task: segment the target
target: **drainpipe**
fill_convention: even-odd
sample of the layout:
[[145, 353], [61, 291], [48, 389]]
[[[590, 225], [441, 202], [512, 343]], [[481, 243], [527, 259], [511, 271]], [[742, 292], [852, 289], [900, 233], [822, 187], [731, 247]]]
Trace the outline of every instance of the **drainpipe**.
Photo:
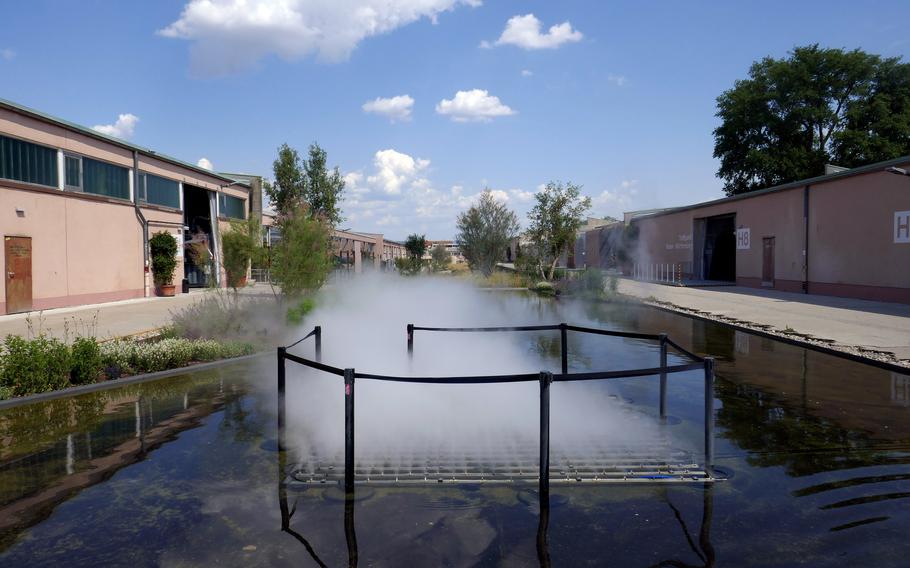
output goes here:
[[144, 288], [144, 297], [149, 297], [149, 271], [150, 267], [149, 260], [149, 251], [148, 222], [144, 216], [140, 208], [139, 189], [139, 184], [140, 180], [138, 151], [133, 150], [133, 192], [135, 213], [140, 224], [143, 238], [143, 250], [144, 266], [143, 270]]
[[809, 197], [810, 185], [806, 185], [804, 188], [804, 223], [805, 227], [804, 244], [804, 249], [803, 253], [804, 257], [804, 268], [805, 266], [804, 280], [802, 284], [803, 292], [808, 295], [809, 291], [809, 236], [810, 232]]

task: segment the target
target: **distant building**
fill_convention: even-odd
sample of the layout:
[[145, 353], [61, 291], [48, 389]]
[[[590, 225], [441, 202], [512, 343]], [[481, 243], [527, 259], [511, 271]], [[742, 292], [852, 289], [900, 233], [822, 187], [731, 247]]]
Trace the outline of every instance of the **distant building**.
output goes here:
[[423, 258], [427, 260], [431, 258], [432, 249], [441, 244], [451, 255], [453, 263], [462, 263], [466, 261], [464, 257], [461, 253], [461, 251], [456, 242], [449, 240], [426, 240], [427, 245], [427, 249]]
[[[673, 273], [693, 282], [727, 282], [750, 287], [910, 303], [910, 177], [900, 173], [910, 167], [910, 156], [846, 170], [832, 170], [829, 174], [709, 202], [663, 210], [629, 214], [625, 220], [637, 237], [626, 269], [647, 278]], [[587, 250], [603, 246], [611, 235], [588, 231]]]

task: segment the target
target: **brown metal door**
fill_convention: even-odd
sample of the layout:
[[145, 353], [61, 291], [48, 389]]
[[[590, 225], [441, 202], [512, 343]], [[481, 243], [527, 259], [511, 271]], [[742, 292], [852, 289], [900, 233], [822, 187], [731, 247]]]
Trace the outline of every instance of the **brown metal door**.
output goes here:
[[774, 264], [774, 252], [775, 240], [774, 236], [769, 238], [763, 238], [763, 261], [762, 284], [766, 286], [773, 286], [775, 277]]
[[28, 311], [32, 309], [32, 274], [31, 251], [31, 237], [24, 237], [5, 236], [5, 273], [6, 313], [12, 313]]

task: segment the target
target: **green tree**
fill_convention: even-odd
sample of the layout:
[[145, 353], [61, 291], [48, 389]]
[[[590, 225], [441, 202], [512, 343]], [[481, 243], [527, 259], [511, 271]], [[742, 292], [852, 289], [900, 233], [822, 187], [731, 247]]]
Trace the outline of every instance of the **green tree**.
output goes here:
[[519, 223], [516, 215], [504, 204], [496, 201], [489, 189], [485, 189], [477, 203], [458, 216], [457, 223], [458, 234], [455, 240], [472, 270], [478, 270], [485, 276], [491, 275], [497, 262], [501, 260], [512, 239], [519, 231]]
[[278, 156], [273, 163], [273, 169], [274, 179], [272, 183], [265, 184], [264, 190], [270, 201], [280, 215], [295, 209], [300, 205], [304, 195], [305, 176], [302, 164], [297, 150], [284, 143], [278, 148]]
[[580, 195], [580, 187], [571, 183], [549, 182], [544, 190], [535, 194], [536, 203], [529, 215], [529, 226], [528, 235], [536, 247], [542, 273], [544, 262], [549, 264], [547, 279], [552, 280], [560, 256], [575, 244], [577, 230], [584, 224], [584, 216], [591, 206], [591, 199]]
[[858, 50], [826, 49], [813, 45], [795, 48], [785, 59], [764, 58], [751, 66], [748, 79], [738, 81], [717, 98], [717, 114], [722, 123], [714, 131], [715, 144], [714, 155], [721, 163], [717, 175], [724, 180], [725, 193], [732, 195], [822, 174], [827, 163], [853, 167], [910, 153], [910, 64], [902, 64], [898, 58], [884, 58]]
[[332, 246], [332, 228], [326, 220], [312, 216], [303, 204], [281, 215], [278, 220], [281, 231], [281, 237], [272, 249], [272, 277], [280, 286], [284, 297], [295, 298], [318, 289], [323, 285], [333, 265]]
[[172, 285], [173, 277], [177, 262], [176, 258], [177, 250], [177, 241], [169, 232], [163, 231], [155, 233], [149, 240], [153, 279], [156, 286]]
[[228, 285], [236, 290], [244, 279], [251, 261], [257, 262], [263, 254], [261, 221], [256, 217], [251, 215], [248, 220], [231, 220], [230, 229], [222, 235], [223, 266], [227, 275]]
[[438, 244], [431, 249], [431, 259], [433, 270], [437, 272], [442, 271], [447, 269], [451, 263], [451, 254], [443, 244]]
[[311, 214], [322, 217], [334, 227], [343, 220], [339, 205], [342, 198], [345, 182], [337, 166], [330, 172], [327, 168], [327, 152], [314, 142], [309, 148], [309, 156], [303, 165], [304, 176], [302, 198], [308, 204]]
[[425, 235], [419, 235], [415, 233], [408, 236], [405, 242], [405, 248], [412, 259], [420, 260], [426, 252], [427, 246]]

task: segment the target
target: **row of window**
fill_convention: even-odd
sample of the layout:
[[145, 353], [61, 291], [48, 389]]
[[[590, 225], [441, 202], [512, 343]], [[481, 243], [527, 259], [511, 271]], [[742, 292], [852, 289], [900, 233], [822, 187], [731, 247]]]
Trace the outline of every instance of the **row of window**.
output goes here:
[[[51, 148], [0, 135], [0, 178], [58, 188], [57, 151]], [[129, 200], [129, 169], [83, 156], [64, 154], [64, 185], [67, 190], [83, 192]], [[175, 208], [180, 208], [179, 184], [175, 181], [147, 173], [140, 173], [138, 192], [139, 202]], [[219, 202], [221, 214], [227, 217], [245, 219], [245, 200], [220, 193]]]

